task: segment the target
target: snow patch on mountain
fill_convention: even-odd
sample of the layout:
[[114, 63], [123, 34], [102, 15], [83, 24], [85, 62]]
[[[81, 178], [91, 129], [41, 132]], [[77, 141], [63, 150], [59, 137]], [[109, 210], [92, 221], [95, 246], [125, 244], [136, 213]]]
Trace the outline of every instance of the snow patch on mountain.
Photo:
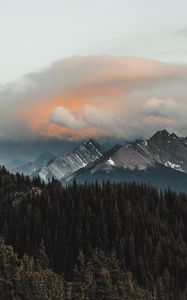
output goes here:
[[111, 156], [109, 160], [107, 160], [107, 164], [110, 165], [115, 166], [115, 164], [113, 160], [111, 158]]
[[184, 172], [181, 167], [180, 165], [172, 163], [169, 161], [168, 160], [165, 164], [165, 166], [172, 168], [181, 172]]

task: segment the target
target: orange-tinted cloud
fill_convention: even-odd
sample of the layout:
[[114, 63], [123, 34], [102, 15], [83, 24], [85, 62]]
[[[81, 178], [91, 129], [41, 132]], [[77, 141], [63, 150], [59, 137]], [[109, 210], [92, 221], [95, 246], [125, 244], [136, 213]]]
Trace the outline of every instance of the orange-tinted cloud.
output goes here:
[[[187, 89], [187, 66], [168, 64], [142, 58], [116, 57], [105, 56], [97, 57], [92, 56], [90, 57], [74, 57], [56, 62], [39, 73], [30, 74], [26, 76], [26, 81], [30, 83], [19, 89], [19, 86], [9, 87], [0, 93], [0, 99], [6, 95], [8, 104], [4, 104], [4, 112], [10, 115], [12, 124], [20, 125], [20, 134], [24, 135], [65, 137], [77, 139], [89, 136], [109, 136], [128, 137], [138, 134], [145, 135], [149, 134], [151, 130], [159, 129], [160, 126], [170, 126], [175, 127], [179, 130], [185, 127], [185, 123], [181, 121], [182, 117], [187, 111], [186, 101]], [[14, 104], [14, 110], [8, 109]]]

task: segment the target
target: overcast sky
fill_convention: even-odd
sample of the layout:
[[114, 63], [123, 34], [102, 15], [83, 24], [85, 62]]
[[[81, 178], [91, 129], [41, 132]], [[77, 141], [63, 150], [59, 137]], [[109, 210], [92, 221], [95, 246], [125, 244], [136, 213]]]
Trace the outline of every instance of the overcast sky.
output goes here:
[[[180, 135], [187, 136], [187, 16], [187, 0], [64, 0], [0, 0], [0, 141], [8, 150], [10, 141], [18, 144], [18, 150], [26, 144], [35, 143], [35, 148], [39, 145], [36, 141], [44, 141], [45, 147], [47, 142], [62, 140], [71, 144], [83, 139], [92, 137], [104, 140], [115, 139], [123, 140], [143, 136], [148, 138], [158, 130], [165, 128]], [[55, 142], [55, 152], [59, 144]]]
[[8, 82], [17, 80], [23, 75], [27, 73], [39, 70], [47, 65], [51, 62], [66, 57], [77, 55], [127, 55], [151, 58], [167, 61], [187, 62], [187, 0], [94, 0], [5, 0], [0, 0], [0, 84], [4, 84]]

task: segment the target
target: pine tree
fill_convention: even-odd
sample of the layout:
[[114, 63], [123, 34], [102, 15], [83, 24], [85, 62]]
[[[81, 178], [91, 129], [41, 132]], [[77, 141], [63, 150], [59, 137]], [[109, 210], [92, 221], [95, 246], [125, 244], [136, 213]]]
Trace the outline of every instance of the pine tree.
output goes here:
[[43, 237], [40, 241], [39, 248], [38, 246], [37, 252], [35, 257], [36, 259], [36, 263], [38, 266], [39, 271], [41, 269], [39, 268], [46, 269], [49, 267], [49, 260], [47, 255], [46, 252]]

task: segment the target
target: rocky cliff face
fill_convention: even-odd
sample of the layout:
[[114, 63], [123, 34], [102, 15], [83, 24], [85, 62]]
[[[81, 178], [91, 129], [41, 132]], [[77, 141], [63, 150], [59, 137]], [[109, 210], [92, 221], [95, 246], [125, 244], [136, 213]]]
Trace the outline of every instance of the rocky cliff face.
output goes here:
[[165, 165], [180, 171], [187, 172], [187, 144], [184, 143], [183, 139], [182, 139], [175, 134], [174, 133], [170, 134], [165, 130], [161, 131], [159, 131], [154, 135], [152, 136], [148, 142], [148, 147], [149, 145], [150, 150], [158, 159], [161, 163]]
[[[139, 140], [131, 143], [127, 142], [122, 145], [118, 148], [112, 153], [106, 153], [103, 160], [102, 157], [94, 166], [90, 166], [93, 173], [101, 169], [108, 169], [114, 167], [126, 169], [131, 170], [145, 170], [151, 167], [155, 167], [157, 164], [161, 164], [165, 166], [173, 168], [179, 171], [187, 173], [187, 145], [176, 135], [174, 133], [170, 134], [165, 130], [156, 132], [149, 140]], [[112, 160], [112, 164], [108, 163]]]
[[[171, 187], [177, 182], [178, 188], [182, 183], [182, 186], [187, 185], [187, 146], [181, 138], [174, 134], [170, 134], [165, 130], [156, 132], [149, 140], [140, 140], [133, 142], [128, 142], [107, 152], [99, 160], [87, 165], [84, 169], [68, 175], [62, 180], [67, 183], [72, 181], [75, 177], [78, 181], [91, 180], [99, 180], [101, 179], [117, 181], [142, 181], [156, 185], [159, 181], [159, 187]], [[181, 175], [182, 172], [185, 175]]]
[[90, 140], [84, 142], [71, 153], [67, 155], [58, 156], [51, 160], [49, 164], [43, 168], [40, 169], [32, 174], [33, 176], [38, 174], [44, 181], [47, 181], [53, 177], [57, 179], [60, 179], [84, 167], [88, 164], [102, 157], [104, 153], [104, 150], [102, 146], [94, 140], [90, 138]]
[[165, 130], [156, 132], [149, 140], [140, 139], [133, 142], [126, 142], [121, 145], [117, 145], [108, 151], [105, 151], [99, 143], [92, 139], [82, 142], [73, 152], [66, 155], [62, 155], [52, 158], [50, 153], [44, 153], [33, 163], [29, 163], [21, 167], [20, 171], [31, 176], [39, 176], [46, 182], [53, 178], [60, 180], [65, 184], [70, 182], [75, 178], [82, 181], [87, 180], [98, 180], [106, 179], [114, 181], [144, 181], [150, 183], [161, 182], [162, 180], [163, 185], [172, 187], [172, 183], [177, 182], [179, 187], [181, 181], [183, 185], [187, 184], [187, 143], [185, 138], [182, 138], [173, 133], [171, 134]]

